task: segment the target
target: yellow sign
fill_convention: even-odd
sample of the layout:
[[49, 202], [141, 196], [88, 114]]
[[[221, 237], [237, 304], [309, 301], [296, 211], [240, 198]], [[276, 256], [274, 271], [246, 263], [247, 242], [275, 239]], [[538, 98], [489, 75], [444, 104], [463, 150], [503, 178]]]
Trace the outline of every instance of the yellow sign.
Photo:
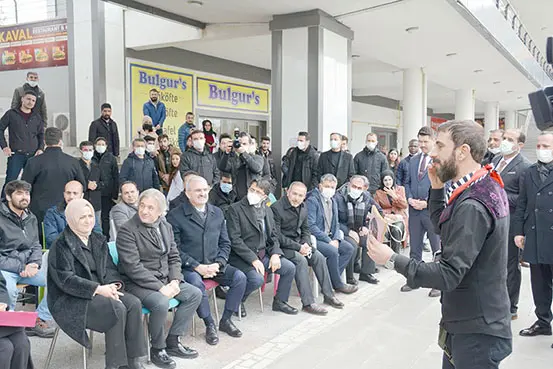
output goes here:
[[150, 65], [135, 63], [130, 63], [130, 90], [131, 114], [130, 116], [131, 128], [130, 138], [136, 137], [138, 132], [142, 129], [143, 110], [143, 106], [149, 99], [149, 90], [156, 88], [160, 93], [160, 101], [164, 103], [166, 107], [166, 119], [163, 125], [164, 132], [168, 135], [172, 144], [178, 147], [178, 128], [184, 123], [186, 114], [193, 111], [193, 75], [168, 67], [155, 67]]
[[261, 113], [269, 113], [269, 94], [268, 89], [252, 86], [243, 85], [224, 81], [205, 78], [201, 77], [197, 77], [197, 106], [208, 108], [221, 108], [229, 110], [247, 111]]

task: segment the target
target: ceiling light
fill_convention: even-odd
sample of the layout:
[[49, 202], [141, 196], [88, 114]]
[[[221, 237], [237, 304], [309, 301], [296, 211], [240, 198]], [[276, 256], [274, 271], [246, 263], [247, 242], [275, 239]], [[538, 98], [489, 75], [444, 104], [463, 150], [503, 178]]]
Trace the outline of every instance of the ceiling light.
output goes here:
[[201, 1], [197, 0], [188, 0], [188, 4], [194, 6], [199, 7], [201, 7], [205, 4]]
[[502, 83], [499, 81], [494, 81], [493, 84], [496, 85]]
[[453, 52], [454, 53], [450, 53], [446, 54], [446, 57], [452, 57], [457, 55], [457, 53]]
[[408, 33], [413, 33], [419, 30], [419, 27], [415, 26], [414, 27], [410, 27], [404, 30]]
[[355, 58], [360, 58], [360, 55], [356, 54], [354, 54], [353, 53], [352, 58], [357, 59]]
[[509, 94], [513, 93], [515, 91], [511, 90], [507, 90], [506, 93]]
[[481, 69], [477, 69], [472, 72], [476, 73], [480, 73], [484, 71]]
[[524, 98], [522, 96], [518, 96], [517, 99], [519, 100]]

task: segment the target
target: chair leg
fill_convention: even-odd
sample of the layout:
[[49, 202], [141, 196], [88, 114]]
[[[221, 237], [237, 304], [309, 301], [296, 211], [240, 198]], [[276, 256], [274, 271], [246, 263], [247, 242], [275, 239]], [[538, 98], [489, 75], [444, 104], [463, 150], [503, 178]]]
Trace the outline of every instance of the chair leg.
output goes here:
[[92, 353], [94, 341], [94, 331], [90, 330], [89, 331], [89, 335], [91, 347], [88, 351], [88, 356], [89, 358], [92, 357]]
[[82, 349], [83, 357], [83, 368], [86, 369], [87, 369], [87, 351], [86, 347], [83, 346], [83, 351]]
[[194, 315], [192, 317], [192, 336], [195, 337], [196, 337], [196, 321], [195, 316], [196, 318], [196, 313], [194, 313]]
[[212, 293], [214, 308], [216, 319], [216, 324], [218, 327], [220, 321], [218, 309], [217, 302], [216, 294], [215, 293], [215, 289], [212, 289]]
[[238, 320], [241, 321], [241, 315], [242, 307], [241, 309], [242, 303], [242, 301], [239, 306], [238, 315]]
[[147, 345], [147, 363], [150, 364], [151, 364], [151, 357], [150, 353], [151, 345], [149, 333], [148, 324], [148, 316], [146, 315], [145, 314], [143, 318], [144, 332], [145, 336]]
[[316, 300], [319, 296], [319, 285], [318, 280], [313, 270], [311, 268], [312, 285], [313, 295]]
[[49, 369], [50, 364], [53, 354], [57, 340], [60, 328], [58, 326], [55, 330], [49, 350], [46, 360], [44, 369]]
[[259, 291], [259, 295], [260, 305], [261, 311], [263, 314], [263, 303], [262, 290], [260, 287]]

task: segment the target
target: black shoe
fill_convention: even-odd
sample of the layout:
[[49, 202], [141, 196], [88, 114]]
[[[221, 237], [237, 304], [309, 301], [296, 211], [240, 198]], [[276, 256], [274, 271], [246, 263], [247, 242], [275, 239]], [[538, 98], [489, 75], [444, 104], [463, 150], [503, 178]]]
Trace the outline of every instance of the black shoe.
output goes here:
[[278, 311], [291, 315], [296, 315], [299, 311], [288, 304], [288, 303], [274, 299], [272, 306], [272, 310], [274, 311]]
[[129, 369], [145, 369], [145, 367], [143, 365], [143, 359], [141, 358], [128, 358], [128, 365], [125, 367], [120, 368], [120, 369], [124, 368]]
[[323, 307], [319, 305], [315, 304], [310, 304], [312, 305], [304, 306], [303, 305], [302, 311], [315, 315], [323, 316], [328, 314], [328, 311]]
[[217, 286], [215, 289], [215, 293], [217, 298], [221, 299], [226, 300], [227, 291], [222, 287], [221, 286]]
[[228, 320], [221, 320], [219, 324], [219, 330], [226, 333], [230, 336], [233, 337], [238, 338], [242, 336], [242, 332], [238, 329], [230, 319], [226, 319]]
[[341, 301], [340, 301], [334, 296], [330, 297], [324, 296], [324, 301], [323, 299], [324, 304], [326, 304], [334, 308], [339, 309], [343, 309], [344, 305]]
[[551, 336], [552, 334], [552, 330], [550, 326], [548, 327], [541, 326], [537, 323], [534, 323], [532, 326], [526, 329], [521, 330], [519, 333], [520, 336], [529, 337], [537, 336], [540, 335]]
[[178, 343], [177, 346], [169, 347], [169, 345], [166, 349], [166, 350], [169, 355], [174, 356], [181, 358], [188, 359], [193, 359], [198, 357], [199, 355], [197, 351], [188, 347], [184, 346], [180, 343]]
[[354, 285], [354, 286], [358, 285], [358, 281], [354, 278], [349, 278], [351, 279], [347, 279], [346, 283], [350, 285]]
[[379, 282], [380, 281], [371, 274], [360, 274], [359, 279], [360, 281], [364, 281], [369, 283], [372, 284], [378, 284]]
[[[241, 310], [240, 308], [241, 312], [241, 318], [245, 318], [247, 315], [247, 314], [244, 303], [241, 303]], [[238, 317], [238, 312], [234, 312], [233, 315], [237, 317]]]
[[210, 345], [217, 345], [219, 341], [219, 339], [217, 331], [215, 324], [209, 324], [206, 328], [206, 342]]
[[419, 289], [417, 288], [412, 288], [406, 284], [402, 286], [400, 290], [402, 292], [408, 292], [412, 291], [416, 289]]
[[152, 363], [156, 366], [160, 368], [168, 369], [172, 369], [176, 368], [176, 363], [167, 353], [165, 349], [159, 350], [152, 348], [150, 351], [150, 358]]
[[375, 267], [375, 273], [374, 271], [375, 274], [380, 272], [380, 269]]
[[347, 284], [345, 284], [345, 285], [341, 287], [336, 289], [336, 291], [346, 294], [352, 294], [358, 291], [358, 286]]
[[431, 289], [431, 290], [428, 295], [430, 297], [441, 297], [441, 291], [436, 289]]

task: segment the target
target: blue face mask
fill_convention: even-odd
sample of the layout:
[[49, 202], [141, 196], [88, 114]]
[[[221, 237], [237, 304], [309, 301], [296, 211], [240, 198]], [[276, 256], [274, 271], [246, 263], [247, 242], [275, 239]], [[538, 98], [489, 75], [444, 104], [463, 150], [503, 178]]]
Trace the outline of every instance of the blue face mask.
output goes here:
[[228, 183], [220, 183], [220, 187], [222, 192], [226, 194], [230, 193], [232, 191], [233, 187], [233, 185]]

